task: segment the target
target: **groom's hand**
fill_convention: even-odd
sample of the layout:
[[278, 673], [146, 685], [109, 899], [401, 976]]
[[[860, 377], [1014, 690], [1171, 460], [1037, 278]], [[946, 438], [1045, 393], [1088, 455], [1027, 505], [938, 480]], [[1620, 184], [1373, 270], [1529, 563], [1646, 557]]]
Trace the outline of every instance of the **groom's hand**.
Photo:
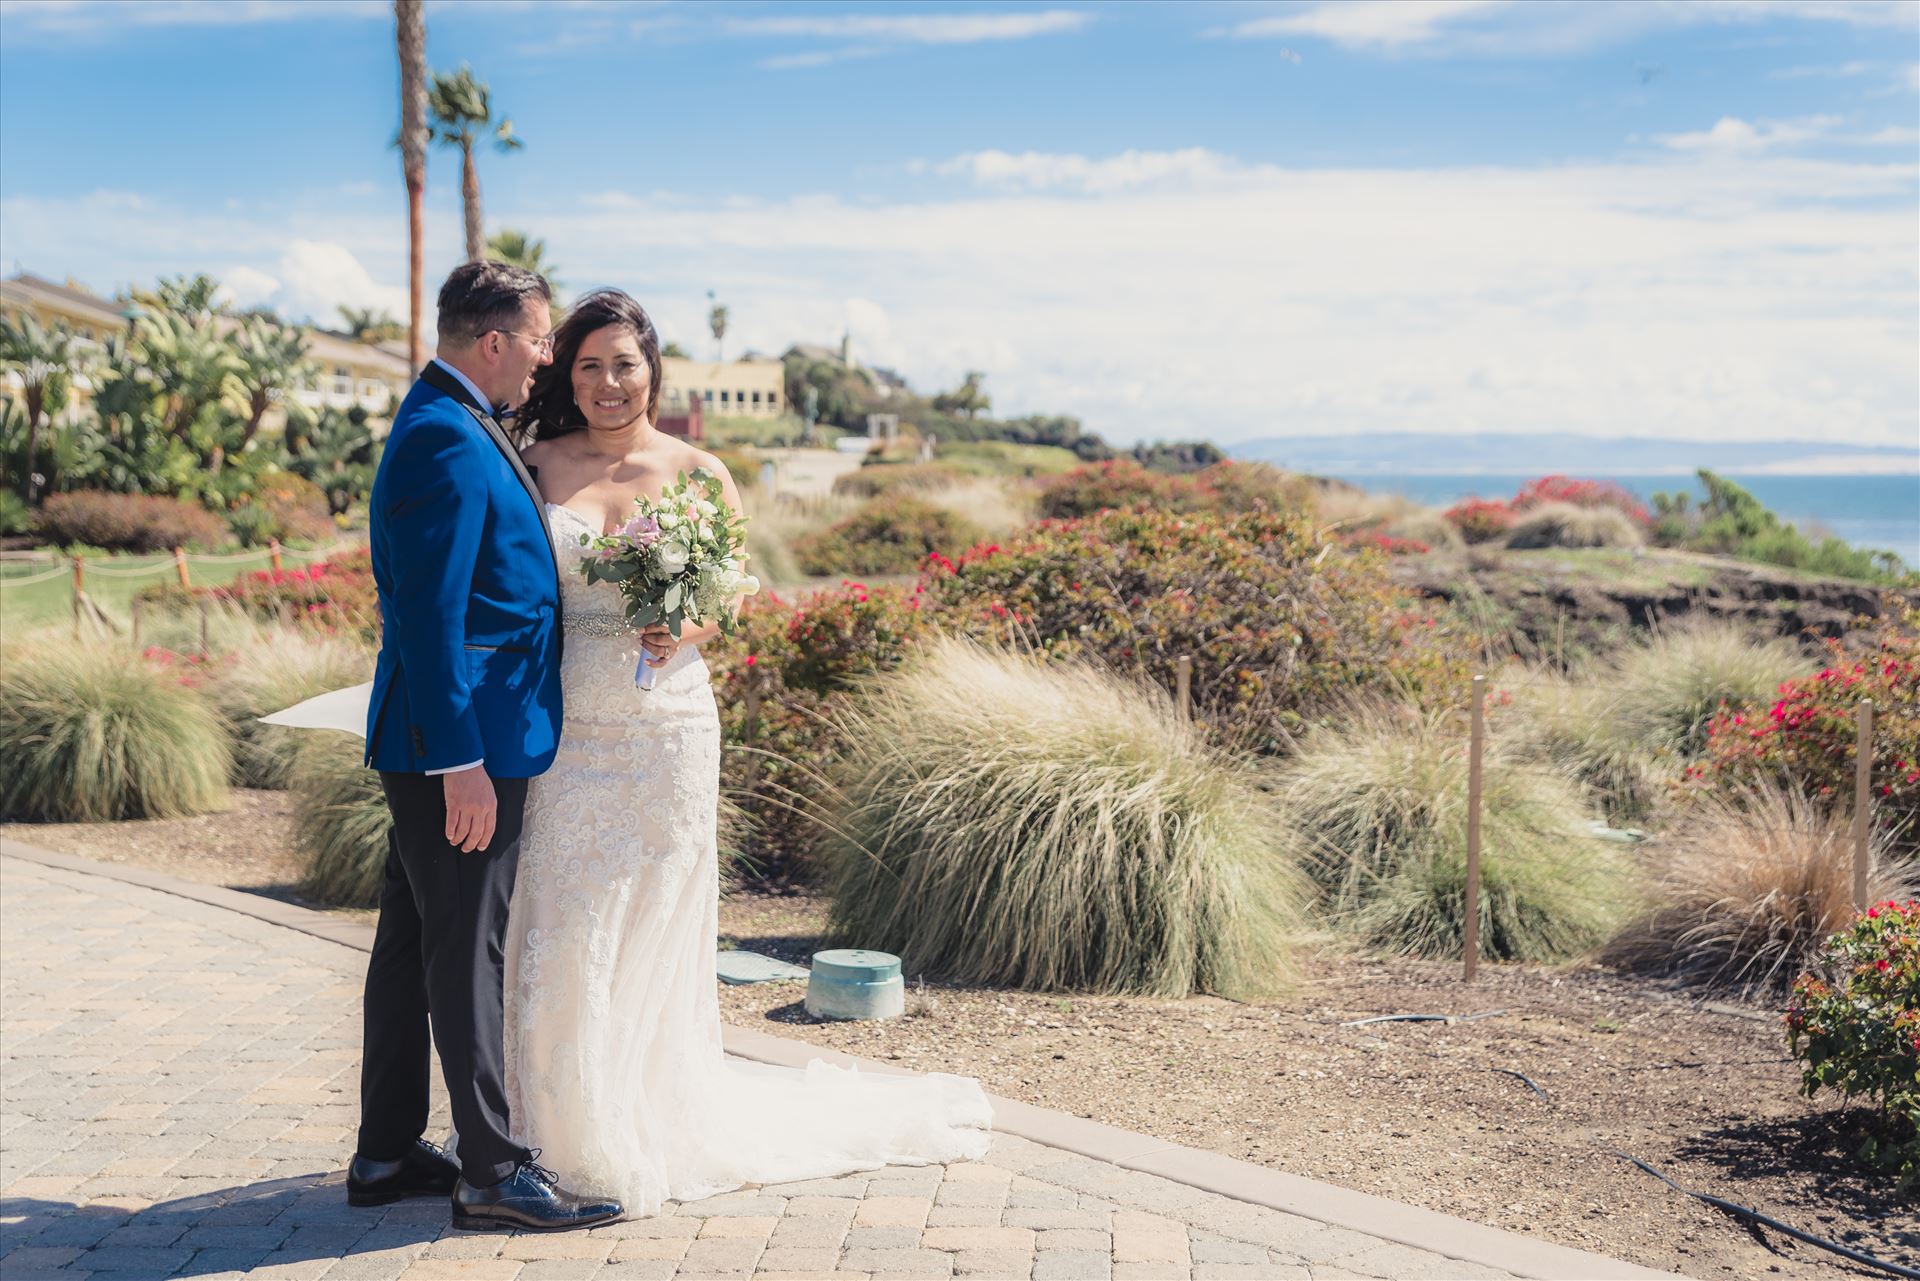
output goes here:
[[446, 840], [464, 853], [487, 847], [494, 837], [497, 818], [497, 799], [493, 785], [483, 765], [443, 775], [446, 807]]

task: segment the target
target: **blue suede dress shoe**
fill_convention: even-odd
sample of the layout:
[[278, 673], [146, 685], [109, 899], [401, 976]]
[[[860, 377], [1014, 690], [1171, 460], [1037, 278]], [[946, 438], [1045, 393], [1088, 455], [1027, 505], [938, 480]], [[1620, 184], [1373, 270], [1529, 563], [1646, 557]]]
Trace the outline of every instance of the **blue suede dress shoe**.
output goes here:
[[388, 1204], [408, 1197], [450, 1195], [459, 1178], [460, 1167], [451, 1154], [422, 1138], [398, 1159], [379, 1162], [356, 1153], [349, 1167], [347, 1182], [349, 1204], [358, 1208]]
[[477, 1188], [461, 1178], [452, 1191], [452, 1222], [455, 1227], [477, 1230], [515, 1229], [537, 1231], [552, 1231], [591, 1227], [620, 1219], [625, 1210], [617, 1200], [583, 1197], [559, 1187], [557, 1177], [530, 1158], [521, 1163], [512, 1174], [497, 1184]]

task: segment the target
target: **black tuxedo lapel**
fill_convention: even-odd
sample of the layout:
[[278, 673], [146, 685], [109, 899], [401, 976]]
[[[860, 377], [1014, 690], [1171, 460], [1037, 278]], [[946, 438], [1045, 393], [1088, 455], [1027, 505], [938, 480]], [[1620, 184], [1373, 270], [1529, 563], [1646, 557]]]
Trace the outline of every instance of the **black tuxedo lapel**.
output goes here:
[[461, 382], [435, 363], [430, 362], [421, 370], [421, 380], [452, 398], [462, 405], [482, 428], [509, 464], [533, 504], [546, 535], [548, 547], [553, 559], [557, 586], [561, 570], [557, 549], [554, 544], [545, 503], [532, 476], [498, 422], [480, 408], [473, 396]]

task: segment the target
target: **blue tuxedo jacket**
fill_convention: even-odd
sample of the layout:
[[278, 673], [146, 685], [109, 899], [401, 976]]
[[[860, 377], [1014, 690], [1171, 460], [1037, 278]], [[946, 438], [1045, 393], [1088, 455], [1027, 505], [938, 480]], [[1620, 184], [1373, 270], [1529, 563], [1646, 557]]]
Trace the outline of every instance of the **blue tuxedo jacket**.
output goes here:
[[497, 423], [483, 413], [459, 381], [430, 363], [403, 402], [394, 420], [371, 494], [371, 555], [383, 626], [367, 728], [367, 765], [384, 772], [421, 773], [483, 761], [493, 777], [523, 778], [543, 774], [554, 758], [561, 724], [559, 567], [548, 535], [545, 507], [530, 475]]

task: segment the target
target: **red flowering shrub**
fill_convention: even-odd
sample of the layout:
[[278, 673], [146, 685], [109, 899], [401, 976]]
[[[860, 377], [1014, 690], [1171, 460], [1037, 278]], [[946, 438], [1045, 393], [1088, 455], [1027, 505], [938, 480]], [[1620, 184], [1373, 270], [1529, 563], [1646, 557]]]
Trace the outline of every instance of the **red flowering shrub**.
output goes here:
[[915, 573], [929, 554], [939, 550], [956, 551], [978, 540], [982, 531], [963, 517], [904, 491], [879, 496], [830, 527], [802, 537], [792, 548], [801, 568], [808, 574], [835, 574], [878, 575]]
[[1523, 485], [1510, 504], [1513, 511], [1522, 512], [1553, 503], [1562, 503], [1585, 508], [1611, 508], [1621, 512], [1643, 526], [1650, 522], [1649, 512], [1632, 494], [1613, 482], [1578, 479], [1557, 474], [1532, 480]]
[[1264, 508], [1272, 510], [1306, 510], [1312, 507], [1316, 487], [1310, 479], [1260, 462], [1228, 460], [1207, 466], [1185, 479], [1193, 490], [1192, 508], [1227, 513], [1246, 513]]
[[1920, 839], [1920, 610], [1890, 611], [1871, 654], [1850, 658], [1839, 640], [1829, 640], [1829, 662], [1819, 673], [1782, 682], [1772, 706], [1725, 709], [1709, 720], [1704, 758], [1686, 772], [1688, 786], [1713, 787], [1786, 774], [1815, 796], [1850, 802], [1854, 789], [1858, 706], [1864, 698], [1875, 702], [1870, 783], [1876, 826], [1889, 831], [1898, 847], [1911, 850]]
[[1432, 549], [1430, 545], [1417, 539], [1401, 537], [1379, 532], [1351, 530], [1341, 535], [1340, 540], [1345, 546], [1373, 549], [1390, 556], [1401, 555], [1428, 554]]
[[1469, 497], [1461, 500], [1443, 514], [1445, 519], [1454, 526], [1468, 543], [1488, 542], [1503, 537], [1515, 522], [1515, 512], [1506, 502]]
[[168, 551], [174, 549], [213, 550], [228, 542], [228, 532], [220, 519], [200, 506], [170, 497], [88, 491], [50, 494], [34, 517], [35, 532], [46, 542], [61, 545], [82, 544], [106, 549], [136, 552]]
[[[820, 831], [816, 819], [826, 768], [841, 755], [842, 744], [833, 713], [848, 696], [857, 678], [892, 668], [926, 629], [918, 590], [901, 587], [873, 587], [850, 581], [792, 604], [772, 594], [749, 599], [736, 634], [702, 646], [715, 682], [724, 739], [723, 788], [748, 819], [737, 851], [764, 879], [785, 880], [808, 875], [812, 847]], [[750, 715], [749, 685], [758, 695]]]
[[361, 547], [309, 566], [250, 572], [226, 586], [185, 590], [171, 584], [142, 590], [140, 599], [163, 608], [180, 608], [198, 599], [235, 606], [258, 618], [310, 626], [327, 632], [356, 634], [376, 644], [380, 633], [378, 602], [368, 549]]
[[1040, 522], [1012, 545], [976, 547], [951, 565], [935, 557], [923, 582], [927, 610], [951, 631], [1030, 643], [1049, 655], [1087, 657], [1172, 689], [1178, 656], [1192, 656], [1195, 714], [1230, 727], [1258, 750], [1279, 751], [1304, 719], [1357, 690], [1391, 687], [1414, 693], [1458, 690], [1465, 682], [1464, 667], [1431, 643], [1432, 629], [1415, 624], [1414, 604], [1388, 580], [1382, 559], [1373, 553], [1330, 555], [1306, 517], [1269, 512], [1227, 517], [1135, 509], [1069, 522]]
[[1810, 1098], [1823, 1088], [1835, 1089], [1845, 1098], [1865, 1097], [1879, 1109], [1880, 1123], [1864, 1143], [1861, 1155], [1871, 1163], [1896, 1171], [1904, 1188], [1920, 1187], [1920, 900], [1883, 902], [1858, 916], [1850, 928], [1834, 935], [1825, 944], [1826, 978], [1806, 974], [1795, 983], [1785, 1019], [1791, 1052], [1803, 1065], [1803, 1092]]

